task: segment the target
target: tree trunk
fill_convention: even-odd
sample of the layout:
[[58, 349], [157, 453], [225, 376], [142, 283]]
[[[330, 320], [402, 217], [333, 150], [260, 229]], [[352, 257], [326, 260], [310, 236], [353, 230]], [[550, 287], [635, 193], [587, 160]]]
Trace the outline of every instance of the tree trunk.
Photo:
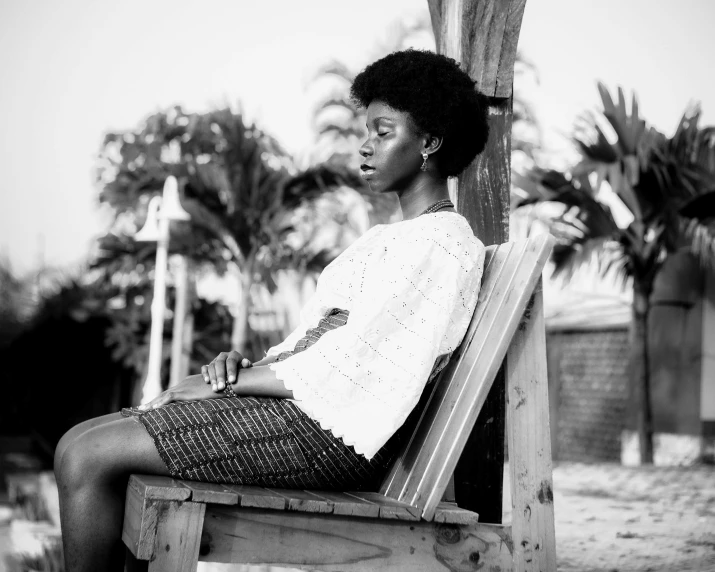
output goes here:
[[634, 278], [634, 288], [632, 329], [631, 334], [631, 367], [633, 387], [634, 403], [637, 414], [637, 427], [639, 442], [640, 464], [653, 464], [653, 432], [650, 375], [648, 318], [650, 310], [650, 294], [652, 290], [652, 285], [641, 279]]
[[250, 292], [253, 281], [253, 277], [256, 254], [255, 250], [250, 252], [246, 259], [245, 268], [239, 268], [242, 289], [241, 298], [234, 320], [231, 341], [231, 348], [242, 353], [246, 353], [248, 342], [247, 336], [248, 328], [248, 320], [250, 301]]
[[[508, 238], [511, 149], [512, 89], [516, 49], [526, 0], [427, 0], [438, 51], [457, 60], [476, 82], [479, 90], [490, 98], [489, 115], [490, 137], [486, 149], [458, 179], [457, 210], [467, 218], [475, 234], [486, 245], [505, 242]], [[459, 506], [478, 512], [482, 522], [502, 523], [502, 492], [504, 458], [505, 402], [504, 374], [502, 369], [497, 376], [455, 470], [454, 480], [456, 497]]]

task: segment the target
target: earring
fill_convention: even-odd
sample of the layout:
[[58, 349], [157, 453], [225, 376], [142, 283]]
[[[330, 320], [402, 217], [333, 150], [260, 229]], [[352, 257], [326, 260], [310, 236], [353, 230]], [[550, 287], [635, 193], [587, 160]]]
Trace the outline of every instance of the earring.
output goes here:
[[426, 171], [427, 167], [428, 152], [422, 152], [421, 154], [423, 158], [423, 162], [421, 166], [421, 171]]

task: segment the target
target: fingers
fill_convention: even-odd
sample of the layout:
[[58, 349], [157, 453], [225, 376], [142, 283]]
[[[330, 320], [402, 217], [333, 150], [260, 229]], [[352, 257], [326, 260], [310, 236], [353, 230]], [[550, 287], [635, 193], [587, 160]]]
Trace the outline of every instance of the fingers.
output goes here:
[[238, 370], [241, 368], [247, 368], [252, 366], [251, 361], [243, 357], [242, 354], [234, 350], [229, 353], [226, 362], [226, 372], [228, 383], [234, 383], [238, 377]]
[[222, 352], [208, 365], [202, 366], [201, 373], [205, 382], [211, 384], [213, 391], [218, 392], [222, 391], [226, 388], [226, 383], [234, 383], [238, 376], [238, 369], [252, 367], [252, 362], [246, 358], [239, 352], [234, 350], [230, 352]]
[[154, 409], [175, 401], [175, 395], [171, 390], [167, 390], [154, 399], [147, 403], [142, 405], [138, 405], [138, 409], [143, 410], [147, 410]]

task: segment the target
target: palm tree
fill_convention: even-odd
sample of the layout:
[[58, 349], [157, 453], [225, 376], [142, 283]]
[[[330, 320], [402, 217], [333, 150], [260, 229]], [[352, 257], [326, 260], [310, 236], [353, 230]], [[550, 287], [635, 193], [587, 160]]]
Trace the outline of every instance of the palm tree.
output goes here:
[[301, 172], [276, 140], [255, 125], [246, 123], [240, 112], [225, 108], [201, 114], [184, 112], [179, 106], [150, 116], [134, 130], [107, 134], [100, 154], [97, 178], [100, 188], [100, 201], [110, 206], [115, 216], [111, 232], [100, 241], [94, 267], [102, 269], [108, 277], [122, 276], [125, 287], [143, 287], [146, 275], [153, 266], [155, 244], [136, 243], [131, 234], [144, 223], [150, 198], [159, 193], [167, 176], [174, 175], [180, 181], [183, 207], [191, 214], [191, 223], [177, 223], [172, 229], [171, 251], [186, 255], [202, 267], [208, 266], [221, 275], [230, 265], [238, 269], [242, 287], [242, 297], [233, 329], [232, 346], [257, 352], [252, 334], [248, 319], [251, 288], [256, 279], [272, 284], [270, 274], [280, 267], [275, 260], [290, 262], [297, 257], [285, 257], [286, 244], [284, 240], [286, 215], [299, 204], [311, 201], [344, 185], [354, 186], [363, 184], [357, 175], [329, 165]]
[[[513, 207], [537, 205], [535, 216], [542, 216], [558, 239], [553, 255], [555, 273], [569, 276], [580, 266], [594, 261], [602, 275], [612, 272], [631, 283], [633, 290], [632, 319], [632, 371], [638, 414], [639, 445], [642, 463], [652, 463], [653, 455], [649, 360], [648, 319], [651, 307], [650, 300], [655, 278], [668, 255], [680, 249], [688, 249], [706, 265], [715, 264], [715, 139], [715, 127], [698, 128], [700, 109], [692, 106], [686, 110], [673, 137], [669, 138], [650, 127], [639, 116], [635, 94], [628, 110], [622, 89], [618, 89], [618, 102], [614, 102], [605, 86], [598, 83], [603, 107], [601, 117], [593, 114], [584, 117], [574, 141], [581, 154], [581, 161], [567, 173], [534, 169], [524, 174], [515, 174]], [[619, 224], [612, 210], [603, 200], [608, 192], [608, 186], [631, 216], [630, 224]], [[606, 136], [605, 129], [610, 129], [615, 137], [613, 144]]]

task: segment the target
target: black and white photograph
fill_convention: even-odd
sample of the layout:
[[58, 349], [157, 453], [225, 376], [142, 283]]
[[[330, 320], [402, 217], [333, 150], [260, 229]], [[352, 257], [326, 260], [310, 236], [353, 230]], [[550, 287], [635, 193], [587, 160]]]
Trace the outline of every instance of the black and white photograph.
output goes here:
[[715, 572], [715, 74], [715, 2], [709, 0], [268, 0], [0, 0], [0, 572]]

